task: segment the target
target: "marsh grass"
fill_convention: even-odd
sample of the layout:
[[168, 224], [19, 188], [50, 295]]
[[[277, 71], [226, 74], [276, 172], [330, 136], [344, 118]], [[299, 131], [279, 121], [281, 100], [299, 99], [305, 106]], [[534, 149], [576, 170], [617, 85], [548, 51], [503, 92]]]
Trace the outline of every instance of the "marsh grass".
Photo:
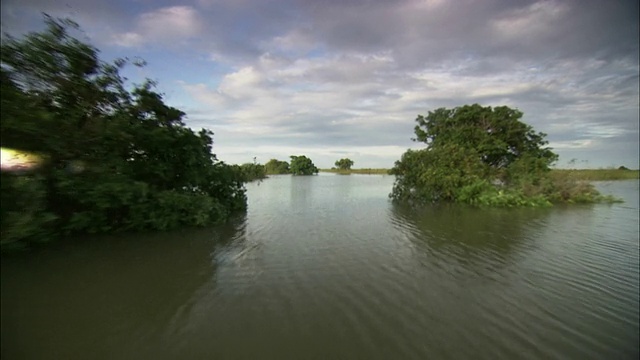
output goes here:
[[568, 179], [588, 181], [599, 181], [622, 180], [627, 180], [638, 179], [640, 175], [640, 170], [612, 169], [552, 169], [550, 175], [555, 179]]

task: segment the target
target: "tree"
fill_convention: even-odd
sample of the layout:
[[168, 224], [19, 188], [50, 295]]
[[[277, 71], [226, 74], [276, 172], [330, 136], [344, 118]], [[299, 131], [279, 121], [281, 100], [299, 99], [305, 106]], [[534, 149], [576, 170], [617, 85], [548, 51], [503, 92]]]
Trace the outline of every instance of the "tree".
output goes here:
[[354, 163], [351, 159], [347, 158], [343, 158], [335, 162], [335, 166], [340, 169], [343, 170], [350, 170]]
[[[546, 134], [535, 132], [532, 127], [520, 121], [523, 112], [504, 106], [492, 108], [475, 104], [448, 109], [442, 108], [429, 112], [427, 116], [418, 115], [414, 141], [425, 142], [426, 148], [419, 150], [408, 150], [390, 171], [397, 178], [390, 196], [395, 200], [423, 203], [447, 201], [451, 202], [484, 203], [499, 205], [545, 204], [552, 200], [570, 200], [558, 195], [559, 187], [548, 177], [549, 167], [559, 157], [547, 147]], [[597, 192], [587, 187], [581, 193], [584, 199], [595, 199]]]
[[520, 121], [523, 115], [520, 111], [504, 106], [492, 108], [474, 104], [451, 109], [441, 108], [429, 113], [427, 117], [419, 115], [416, 121], [415, 132], [416, 136], [414, 140], [426, 143], [428, 148], [438, 148], [445, 144], [453, 144], [477, 150], [483, 162], [495, 170], [506, 168], [516, 160], [526, 155], [545, 160], [548, 166], [557, 160], [557, 156], [547, 147], [546, 134], [535, 132], [532, 127]]
[[250, 182], [256, 180], [260, 180], [266, 178], [266, 174], [264, 165], [257, 163], [254, 157], [254, 163], [245, 163], [240, 166], [240, 171], [242, 175], [245, 182]]
[[293, 175], [308, 175], [317, 174], [319, 171], [317, 167], [313, 164], [312, 160], [303, 155], [301, 156], [291, 156], [290, 170]]
[[280, 161], [276, 159], [270, 159], [265, 165], [265, 170], [267, 175], [288, 174], [289, 172], [289, 163], [285, 161]]
[[241, 173], [217, 159], [212, 152], [212, 132], [204, 129], [195, 133], [183, 123], [184, 112], [165, 104], [161, 94], [154, 91], [154, 82], [148, 81], [127, 91], [120, 71], [129, 61], [119, 58], [112, 63], [100, 61], [97, 49], [72, 37], [69, 32], [79, 28], [74, 22], [46, 17], [46, 30], [19, 38], [8, 37], [2, 42], [0, 56], [1, 106], [0, 139], [2, 147], [38, 154], [45, 160], [40, 167], [28, 173], [2, 172], [2, 233], [0, 239], [2, 249], [70, 234], [152, 229], [160, 230], [181, 226], [201, 226], [225, 220], [231, 212], [246, 208], [246, 197]]

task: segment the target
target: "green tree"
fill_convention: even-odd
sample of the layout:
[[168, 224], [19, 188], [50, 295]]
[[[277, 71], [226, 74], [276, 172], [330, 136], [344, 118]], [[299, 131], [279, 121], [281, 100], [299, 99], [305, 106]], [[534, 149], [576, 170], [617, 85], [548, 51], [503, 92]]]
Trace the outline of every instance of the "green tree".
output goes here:
[[201, 226], [224, 220], [233, 212], [247, 207], [242, 173], [218, 160], [212, 152], [212, 132], [205, 130], [194, 132], [183, 123], [184, 112], [163, 103], [162, 95], [154, 91], [154, 83], [149, 81], [128, 91], [120, 71], [129, 61], [120, 58], [111, 63], [100, 61], [97, 49], [72, 37], [69, 32], [79, 28], [73, 21], [46, 18], [46, 30], [19, 38], [7, 37], [2, 44], [0, 56], [1, 106], [0, 143], [2, 147], [39, 154], [45, 161], [39, 168], [29, 173], [2, 173], [2, 230], [0, 242], [3, 249], [49, 239], [63, 234], [109, 232], [126, 230], [165, 229], [180, 226]]
[[[427, 116], [418, 115], [414, 141], [425, 142], [426, 148], [419, 150], [408, 150], [390, 172], [397, 177], [391, 195], [394, 200], [422, 203], [446, 201], [498, 205], [533, 205], [546, 204], [550, 201], [570, 201], [572, 197], [560, 196], [566, 189], [567, 183], [561, 186], [548, 176], [549, 166], [559, 158], [546, 145], [545, 134], [534, 131], [532, 127], [520, 121], [523, 113], [505, 106], [492, 108], [473, 104], [450, 109], [442, 108], [429, 112]], [[572, 198], [586, 200], [595, 200], [598, 194], [591, 186], [574, 186], [580, 189]]]
[[256, 180], [260, 180], [266, 178], [266, 173], [265, 166], [261, 164], [255, 163], [246, 163], [241, 165], [240, 166], [240, 171], [242, 175], [245, 182], [250, 182]]
[[289, 163], [285, 161], [280, 161], [276, 159], [270, 159], [265, 165], [265, 170], [267, 175], [288, 174], [290, 170], [289, 169]]
[[335, 162], [335, 166], [339, 169], [344, 170], [350, 170], [354, 163], [351, 159], [347, 158], [343, 158], [343, 159], [338, 160]]
[[317, 174], [319, 171], [317, 167], [313, 164], [312, 160], [303, 155], [301, 156], [291, 156], [290, 171], [293, 175], [308, 175]]

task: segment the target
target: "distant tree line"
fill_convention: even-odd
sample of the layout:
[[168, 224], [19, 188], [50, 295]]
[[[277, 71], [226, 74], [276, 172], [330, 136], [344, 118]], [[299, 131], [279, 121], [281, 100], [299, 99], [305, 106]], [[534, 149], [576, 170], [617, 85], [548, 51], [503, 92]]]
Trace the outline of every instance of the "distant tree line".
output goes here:
[[291, 163], [274, 159], [272, 159], [265, 164], [264, 168], [267, 175], [289, 174], [296, 175], [311, 175], [316, 174], [320, 171], [314, 164], [312, 160], [304, 155], [298, 155], [300, 156], [290, 155]]

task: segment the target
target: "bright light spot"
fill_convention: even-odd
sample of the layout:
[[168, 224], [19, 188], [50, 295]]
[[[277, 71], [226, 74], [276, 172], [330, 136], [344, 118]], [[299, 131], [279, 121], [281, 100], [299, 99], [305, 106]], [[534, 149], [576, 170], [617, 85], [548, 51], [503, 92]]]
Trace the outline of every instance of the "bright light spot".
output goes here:
[[33, 153], [26, 152], [12, 149], [4, 148], [0, 148], [1, 160], [1, 171], [8, 171], [31, 170], [35, 168], [42, 163], [42, 157]]

